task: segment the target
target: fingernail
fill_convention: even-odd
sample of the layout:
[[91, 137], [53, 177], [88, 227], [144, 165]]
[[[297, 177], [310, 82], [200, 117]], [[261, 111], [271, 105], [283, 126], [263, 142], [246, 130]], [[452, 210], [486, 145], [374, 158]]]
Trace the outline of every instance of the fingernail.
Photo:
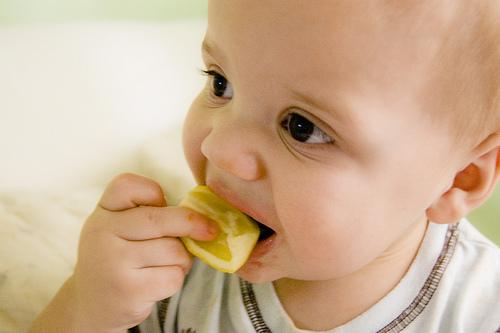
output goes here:
[[213, 223], [210, 223], [207, 228], [208, 233], [213, 236], [217, 235], [219, 230], [218, 231], [218, 227]]

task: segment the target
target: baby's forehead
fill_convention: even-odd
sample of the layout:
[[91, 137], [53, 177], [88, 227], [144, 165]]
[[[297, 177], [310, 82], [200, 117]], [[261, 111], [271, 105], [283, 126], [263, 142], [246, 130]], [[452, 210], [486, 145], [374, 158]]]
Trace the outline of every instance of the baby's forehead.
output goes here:
[[[448, 22], [453, 15], [444, 0], [412, 1], [395, 0], [391, 1], [316, 0], [307, 4], [302, 0], [269, 0], [264, 7], [261, 2], [242, 0], [223, 1], [219, 0], [212, 0], [209, 10], [209, 28], [207, 39], [225, 50], [227, 57], [233, 59], [236, 66], [252, 69], [255, 76], [254, 64], [261, 69], [270, 64], [273, 73], [282, 71], [289, 74], [291, 68], [300, 73], [303, 80], [305, 74], [315, 78], [326, 77], [333, 80], [348, 77], [356, 80], [357, 75], [363, 76], [370, 75], [380, 77], [387, 67], [406, 67], [410, 64], [417, 70], [416, 63], [423, 64], [431, 58], [449, 31]], [[346, 69], [350, 73], [346, 77]]]
[[[217, 44], [253, 56], [258, 53], [260, 62], [265, 63], [265, 57], [280, 57], [285, 60], [296, 57], [301, 64], [305, 62], [322, 64], [337, 60], [359, 67], [362, 72], [366, 69], [361, 65], [370, 63], [401, 66], [434, 61], [442, 53], [443, 46], [447, 48], [464, 49], [466, 45], [474, 42], [484, 29], [483, 16], [488, 10], [487, 6], [499, 2], [498, 0], [385, 0], [363, 1], [341, 0], [317, 0], [313, 2], [301, 0], [269, 0], [264, 7], [261, 2], [245, 0], [211, 0], [209, 8], [209, 31], [207, 36]], [[270, 58], [269, 63], [277, 63]]]
[[[477, 2], [466, 0], [410, 0], [386, 0], [364, 1], [340, 0], [316, 0], [312, 2], [301, 0], [269, 0], [264, 7], [261, 2], [244, 0], [211, 0], [209, 10], [209, 30], [217, 30], [213, 26], [217, 25], [227, 34], [234, 30], [233, 39], [219, 42], [243, 47], [245, 40], [251, 40], [250, 47], [269, 47], [265, 50], [272, 50], [283, 45], [289, 46], [287, 51], [305, 48], [311, 49], [317, 46], [326, 52], [331, 52], [332, 47], [338, 49], [368, 48], [369, 46], [385, 48], [389, 44], [407, 44], [399, 48], [419, 48], [419, 41], [423, 41], [428, 48], [435, 41], [444, 38], [453, 31], [452, 25], [461, 21], [456, 18], [468, 12], [458, 3]], [[265, 39], [274, 41], [266, 46]], [[274, 43], [277, 41], [286, 41], [286, 43]]]
[[[335, 30], [342, 30], [346, 32], [357, 29], [359, 33], [370, 35], [377, 33], [392, 34], [400, 34], [407, 38], [417, 38], [422, 35], [431, 33], [436, 36], [453, 33], [453, 26], [459, 24], [466, 24], [479, 14], [478, 9], [488, 2], [494, 2], [498, 0], [383, 0], [363, 1], [341, 0], [318, 0], [312, 1], [296, 0], [268, 0], [264, 6], [261, 2], [245, 0], [210, 0], [210, 7], [218, 7], [211, 12], [226, 12], [216, 20], [232, 21], [237, 20], [242, 23], [248, 20], [247, 30], [253, 26], [258, 30], [258, 21], [266, 21], [265, 29], [280, 29], [280, 27], [293, 28], [288, 32], [295, 33], [293, 27], [311, 31], [311, 26], [322, 30], [323, 35], [328, 34]], [[231, 29], [234, 25], [226, 25], [225, 29]]]

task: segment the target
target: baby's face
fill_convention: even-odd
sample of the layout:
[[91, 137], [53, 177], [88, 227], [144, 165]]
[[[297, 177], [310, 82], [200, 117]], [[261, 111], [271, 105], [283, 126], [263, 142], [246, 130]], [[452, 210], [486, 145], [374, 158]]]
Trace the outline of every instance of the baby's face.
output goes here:
[[[269, 281], [284, 277], [307, 280], [322, 280], [346, 275], [391, 252], [393, 245], [409, 234], [416, 224], [426, 222], [425, 212], [432, 202], [450, 186], [458, 161], [450, 153], [452, 138], [421, 105], [422, 91], [428, 91], [430, 83], [426, 81], [428, 59], [436, 41], [426, 31], [415, 33], [407, 28], [408, 18], [399, 19], [384, 8], [367, 8], [373, 2], [276, 0], [266, 2], [235, 0], [211, 0], [209, 4], [209, 20], [203, 53], [204, 61], [210, 76], [206, 86], [194, 102], [185, 123], [184, 144], [187, 159], [198, 182], [209, 186], [237, 207], [274, 230], [275, 234], [258, 245], [251, 258], [238, 274], [251, 281]], [[426, 21], [423, 26], [434, 23]]]

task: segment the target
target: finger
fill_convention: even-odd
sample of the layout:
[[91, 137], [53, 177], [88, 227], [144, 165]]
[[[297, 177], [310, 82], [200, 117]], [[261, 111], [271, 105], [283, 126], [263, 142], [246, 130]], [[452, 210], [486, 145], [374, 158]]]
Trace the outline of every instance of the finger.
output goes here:
[[163, 266], [161, 267], [152, 267], [140, 269], [140, 271], [143, 289], [142, 288], [141, 293], [147, 300], [155, 302], [172, 296], [182, 288], [186, 273], [178, 266]]
[[125, 173], [114, 178], [107, 186], [99, 202], [99, 206], [110, 211], [121, 211], [143, 205], [163, 207], [161, 206], [167, 206], [164, 194], [159, 184], [148, 178], [133, 174]]
[[191, 266], [192, 258], [180, 240], [176, 238], [159, 238], [145, 241], [129, 241], [128, 248], [130, 260], [134, 268], [158, 267], [163, 266], [171, 266], [175, 265], [181, 267], [187, 273]]
[[128, 240], [144, 240], [165, 237], [189, 237], [196, 240], [207, 241], [212, 240], [216, 237], [218, 230], [216, 223], [208, 218], [190, 209], [186, 208], [173, 206], [167, 207], [159, 207], [142, 206], [124, 211], [109, 213], [103, 220], [107, 221], [113, 233], [122, 238]]

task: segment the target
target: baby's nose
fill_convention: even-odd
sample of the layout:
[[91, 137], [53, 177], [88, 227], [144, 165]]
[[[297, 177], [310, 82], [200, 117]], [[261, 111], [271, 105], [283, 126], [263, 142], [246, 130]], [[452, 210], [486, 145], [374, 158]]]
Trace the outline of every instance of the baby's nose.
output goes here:
[[257, 130], [250, 127], [244, 128], [229, 124], [221, 124], [213, 128], [205, 138], [201, 146], [201, 152], [207, 158], [208, 162], [220, 169], [246, 181], [256, 180], [262, 177], [264, 173], [264, 168], [258, 150], [255, 139], [259, 134]]

